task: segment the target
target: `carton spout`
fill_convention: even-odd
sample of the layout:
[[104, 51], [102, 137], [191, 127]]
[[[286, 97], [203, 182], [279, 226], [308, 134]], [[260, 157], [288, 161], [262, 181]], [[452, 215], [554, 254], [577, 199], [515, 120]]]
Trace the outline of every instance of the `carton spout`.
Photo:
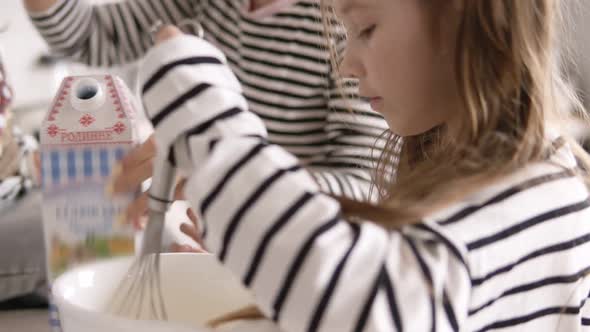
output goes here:
[[71, 103], [74, 109], [83, 112], [92, 112], [100, 109], [104, 105], [105, 99], [105, 95], [100, 83], [94, 78], [87, 77], [79, 80], [74, 87], [74, 93], [71, 94]]

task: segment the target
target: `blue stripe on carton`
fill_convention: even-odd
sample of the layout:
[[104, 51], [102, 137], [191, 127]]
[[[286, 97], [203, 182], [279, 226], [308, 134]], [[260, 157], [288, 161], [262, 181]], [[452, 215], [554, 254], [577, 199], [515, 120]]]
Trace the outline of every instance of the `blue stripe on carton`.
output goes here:
[[126, 154], [125, 150], [119, 148], [115, 150], [115, 157], [117, 161], [120, 161], [125, 155]]
[[100, 168], [100, 172], [101, 176], [106, 177], [110, 175], [109, 158], [108, 151], [104, 149], [99, 150]]
[[75, 180], [77, 175], [76, 164], [76, 155], [74, 150], [68, 150], [67, 153], [67, 169], [68, 179], [71, 180]]
[[83, 164], [84, 176], [87, 177], [91, 177], [93, 174], [92, 154], [92, 150], [90, 149], [84, 149], [83, 152]]
[[94, 149], [90, 148], [78, 149], [48, 150], [41, 154], [41, 179], [44, 187], [55, 185], [66, 184], [61, 180], [65, 179], [69, 182], [77, 182], [85, 178], [104, 177], [109, 177], [112, 168], [112, 164], [122, 159], [126, 154], [129, 149], [121, 148], [108, 148]]
[[51, 174], [52, 182], [55, 183], [59, 183], [61, 174], [60, 165], [60, 154], [56, 151], [52, 151], [50, 156], [51, 160]]

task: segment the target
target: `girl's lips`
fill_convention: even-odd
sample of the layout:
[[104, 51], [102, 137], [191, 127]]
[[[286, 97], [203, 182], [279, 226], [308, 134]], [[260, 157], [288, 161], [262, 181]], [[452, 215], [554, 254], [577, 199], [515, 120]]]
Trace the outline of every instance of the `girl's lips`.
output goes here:
[[380, 97], [372, 97], [368, 99], [372, 109], [375, 110], [380, 110], [383, 104], [383, 99]]
[[377, 107], [379, 105], [377, 104], [382, 104], [383, 100], [383, 98], [379, 97], [368, 97], [362, 96], [361, 99], [365, 102], [370, 104], [373, 106], [374, 103]]

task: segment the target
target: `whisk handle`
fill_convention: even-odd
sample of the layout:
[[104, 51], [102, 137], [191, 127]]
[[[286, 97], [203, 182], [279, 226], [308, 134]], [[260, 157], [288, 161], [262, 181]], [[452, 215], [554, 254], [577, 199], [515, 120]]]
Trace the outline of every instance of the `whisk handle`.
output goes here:
[[166, 158], [157, 158], [154, 162], [154, 166], [151, 186], [149, 191], [148, 208], [151, 211], [155, 211], [165, 213], [173, 202], [173, 195], [175, 180], [175, 169]]

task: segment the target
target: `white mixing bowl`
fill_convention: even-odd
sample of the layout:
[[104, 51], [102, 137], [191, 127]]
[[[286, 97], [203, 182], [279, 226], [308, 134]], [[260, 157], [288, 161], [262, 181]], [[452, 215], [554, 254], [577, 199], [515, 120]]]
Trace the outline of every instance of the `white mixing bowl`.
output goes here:
[[64, 332], [166, 332], [193, 332], [206, 330], [201, 328], [207, 321], [232, 311], [240, 309], [253, 303], [253, 298], [237, 279], [212, 256], [207, 254], [163, 254], [161, 260], [162, 290], [169, 318], [168, 322], [150, 321], [137, 321], [104, 313], [104, 308], [114, 290], [132, 262], [132, 257], [119, 258], [90, 264], [76, 268], [59, 277], [53, 284], [54, 301], [59, 309], [60, 318]]

